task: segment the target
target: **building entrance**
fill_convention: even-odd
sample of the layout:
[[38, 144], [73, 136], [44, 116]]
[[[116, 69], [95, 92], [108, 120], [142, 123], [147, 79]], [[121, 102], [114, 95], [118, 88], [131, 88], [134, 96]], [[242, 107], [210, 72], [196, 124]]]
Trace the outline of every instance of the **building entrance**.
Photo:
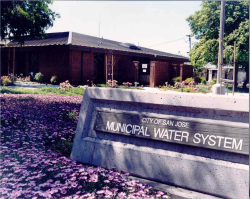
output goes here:
[[104, 79], [104, 54], [94, 54], [94, 74], [93, 81], [94, 79], [94, 84], [100, 84], [105, 82]]
[[25, 53], [21, 52], [18, 52], [16, 58], [16, 62], [17, 70], [16, 74], [19, 76], [22, 74], [24, 77], [29, 75], [27, 74], [26, 73], [26, 62], [25, 64], [26, 60]]
[[138, 76], [138, 80], [140, 85], [149, 86], [150, 82], [150, 59], [148, 58], [137, 57], [133, 57], [133, 61], [139, 61], [139, 67]]
[[148, 63], [139, 63], [139, 83], [145, 85], [149, 85], [150, 81], [150, 64]]

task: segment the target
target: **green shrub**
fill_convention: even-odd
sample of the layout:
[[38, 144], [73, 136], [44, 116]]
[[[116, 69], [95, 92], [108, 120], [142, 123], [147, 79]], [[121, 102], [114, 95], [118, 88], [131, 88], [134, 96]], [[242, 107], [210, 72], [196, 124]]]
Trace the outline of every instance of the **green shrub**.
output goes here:
[[199, 92], [203, 93], [207, 93], [211, 92], [211, 86], [200, 85], [198, 86]]
[[206, 85], [206, 79], [203, 77], [197, 76], [199, 77], [195, 77], [195, 83], [197, 84], [201, 83], [205, 85]]
[[207, 82], [205, 78], [203, 77], [201, 77], [201, 83], [205, 85], [206, 85], [206, 81]]
[[2, 84], [5, 86], [7, 86], [11, 84], [12, 83], [10, 79], [7, 77], [6, 77], [2, 79]]
[[57, 82], [57, 76], [52, 76], [50, 80], [51, 83], [54, 84]]
[[188, 78], [184, 81], [188, 82], [195, 81], [195, 79], [191, 77], [189, 78]]
[[109, 85], [105, 84], [96, 84], [97, 87], [109, 87]]
[[197, 76], [196, 78], [195, 76], [195, 83], [197, 84], [201, 83], [201, 77]]
[[175, 85], [176, 82], [180, 82], [181, 81], [181, 77], [179, 76], [180, 77], [176, 77], [172, 79], [172, 80]]
[[198, 89], [197, 88], [189, 87], [184, 87], [183, 90], [184, 92], [188, 92], [193, 93], [198, 92]]
[[37, 72], [34, 78], [36, 81], [41, 82], [42, 82], [43, 76], [43, 75], [40, 71], [38, 74]]
[[213, 79], [209, 82], [212, 86], [213, 85], [217, 83], [217, 79], [213, 78], [215, 79]]

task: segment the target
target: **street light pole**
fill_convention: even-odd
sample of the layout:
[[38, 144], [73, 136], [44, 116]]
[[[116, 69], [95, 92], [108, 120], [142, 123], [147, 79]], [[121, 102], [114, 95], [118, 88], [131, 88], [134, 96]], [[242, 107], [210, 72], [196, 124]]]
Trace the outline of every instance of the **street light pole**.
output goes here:
[[217, 78], [217, 82], [214, 86], [213, 84], [213, 93], [216, 94], [225, 94], [225, 85], [221, 85], [221, 76], [222, 72], [223, 58], [223, 47], [224, 33], [225, 15], [225, 1], [223, 0], [221, 2], [220, 25], [220, 28], [219, 43], [218, 63]]
[[221, 8], [220, 23], [220, 27], [219, 44], [219, 48], [218, 61], [218, 65], [217, 82], [220, 83], [222, 82], [220, 80], [221, 76], [223, 61], [223, 48], [224, 32], [225, 16], [225, 1], [221, 1]]

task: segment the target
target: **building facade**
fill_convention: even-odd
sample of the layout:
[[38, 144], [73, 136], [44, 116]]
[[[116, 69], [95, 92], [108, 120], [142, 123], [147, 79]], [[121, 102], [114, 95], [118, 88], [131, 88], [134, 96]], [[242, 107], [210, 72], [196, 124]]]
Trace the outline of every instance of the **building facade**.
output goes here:
[[101, 83], [105, 83], [110, 79], [117, 80], [119, 85], [125, 82], [139, 82], [139, 85], [148, 85], [152, 87], [165, 84], [165, 82], [170, 82], [175, 77], [180, 76], [184, 79], [193, 76], [193, 66], [183, 64], [190, 60], [185, 57], [141, 47], [136, 46], [132, 44], [118, 42], [101, 38], [94, 37], [73, 32], [65, 32], [61, 33], [48, 33], [44, 39], [26, 39], [23, 46], [14, 41], [10, 42], [5, 46], [1, 46], [1, 75], [7, 75], [11, 73], [18, 75], [23, 74], [24, 76], [33, 75], [40, 71], [44, 76], [44, 81], [49, 83], [51, 76], [58, 76], [58, 83], [67, 80], [73, 85], [81, 85], [86, 84], [88, 80], [92, 81], [96, 84]]

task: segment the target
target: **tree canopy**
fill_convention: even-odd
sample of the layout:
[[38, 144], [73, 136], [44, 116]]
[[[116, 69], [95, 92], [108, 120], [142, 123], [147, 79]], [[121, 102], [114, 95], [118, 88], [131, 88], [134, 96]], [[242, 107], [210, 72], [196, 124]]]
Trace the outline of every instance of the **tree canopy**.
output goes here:
[[[210, 62], [217, 65], [218, 61], [219, 37], [220, 25], [220, 21], [221, 1], [206, 1], [201, 4], [202, 9], [196, 12], [192, 15], [187, 18], [187, 20], [190, 26], [193, 36], [201, 41], [196, 43], [190, 52], [190, 60], [196, 71], [197, 70], [201, 69], [206, 63]], [[246, 69], [247, 77], [249, 73], [249, 1], [226, 1], [225, 8], [225, 21], [223, 53], [224, 63], [227, 63], [231, 60], [233, 60], [233, 55], [234, 43], [236, 40], [236, 61], [238, 66], [241, 66]]]
[[21, 1], [1, 1], [1, 41], [7, 38], [18, 41], [22, 45], [24, 42], [24, 36], [28, 36], [32, 38], [41, 38], [45, 34], [45, 30], [53, 26], [53, 22], [56, 17], [60, 17], [60, 15], [54, 12], [49, 8], [49, 4], [52, 4], [52, 1], [32, 1], [25, 0]]

